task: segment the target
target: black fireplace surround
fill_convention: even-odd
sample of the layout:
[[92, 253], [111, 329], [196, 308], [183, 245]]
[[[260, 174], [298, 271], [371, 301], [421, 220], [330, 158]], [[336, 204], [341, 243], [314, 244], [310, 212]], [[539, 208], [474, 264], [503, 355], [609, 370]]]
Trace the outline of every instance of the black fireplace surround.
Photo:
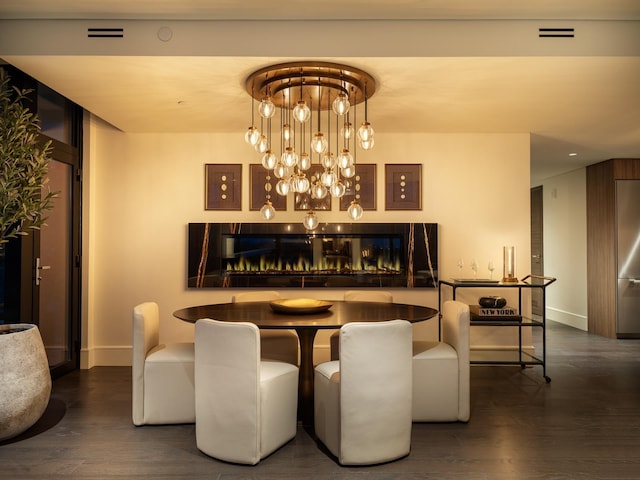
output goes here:
[[436, 288], [438, 275], [437, 223], [372, 223], [326, 224], [308, 232], [303, 225], [280, 223], [189, 223], [188, 228], [188, 288], [242, 288], [246, 287], [299, 288], [383, 287]]

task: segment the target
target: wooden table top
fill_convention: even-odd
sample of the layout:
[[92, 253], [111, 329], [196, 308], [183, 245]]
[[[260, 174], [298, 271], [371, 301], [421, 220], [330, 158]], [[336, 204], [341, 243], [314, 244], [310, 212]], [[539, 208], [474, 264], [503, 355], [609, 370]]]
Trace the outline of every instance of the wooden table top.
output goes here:
[[329, 310], [320, 313], [300, 314], [281, 313], [273, 311], [269, 302], [255, 302], [227, 303], [187, 307], [174, 312], [174, 316], [185, 321], [194, 323], [201, 318], [209, 318], [223, 321], [252, 322], [260, 328], [271, 329], [336, 329], [349, 322], [373, 322], [397, 319], [403, 319], [413, 323], [430, 319], [438, 314], [437, 310], [430, 307], [395, 303], [362, 302], [333, 300], [328, 302], [332, 304]]

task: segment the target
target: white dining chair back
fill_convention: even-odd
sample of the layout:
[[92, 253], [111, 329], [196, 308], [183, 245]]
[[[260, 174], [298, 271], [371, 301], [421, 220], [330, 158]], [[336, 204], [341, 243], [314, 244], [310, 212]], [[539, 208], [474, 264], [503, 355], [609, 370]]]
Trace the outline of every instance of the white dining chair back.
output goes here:
[[393, 301], [393, 296], [391, 292], [377, 289], [373, 289], [369, 290], [349, 290], [344, 292], [344, 301], [365, 301], [369, 302], [392, 303]]
[[338, 460], [342, 465], [365, 465], [381, 463], [397, 459], [409, 454], [411, 439], [412, 357], [412, 331], [410, 323], [404, 320], [393, 320], [382, 322], [354, 322], [344, 325], [340, 331], [341, 360], [322, 363], [315, 368], [314, 405], [315, 431], [318, 438]]
[[[294, 365], [298, 365], [299, 361], [299, 343], [297, 335], [294, 330], [277, 330], [261, 329], [260, 333], [262, 358], [288, 362]], [[235, 303], [278, 300], [282, 298], [278, 291], [259, 290], [257, 291], [252, 291], [236, 293], [232, 298], [232, 302]]]
[[159, 308], [156, 302], [145, 302], [134, 307], [132, 317], [132, 420], [135, 425], [193, 423], [195, 418], [194, 361], [194, 343], [159, 343]]
[[470, 417], [470, 403], [469, 306], [459, 301], [445, 301], [442, 308], [442, 340], [438, 342], [418, 341], [413, 342], [414, 353], [413, 360], [413, 420], [417, 422], [450, 422], [454, 421], [467, 422]]
[[256, 291], [238, 292], [232, 296], [232, 302], [235, 303], [247, 302], [262, 301], [270, 301], [282, 298], [279, 292], [270, 290], [254, 290]]
[[[391, 292], [375, 289], [370, 290], [349, 290], [344, 292], [344, 301], [363, 301], [370, 302], [393, 303], [393, 296]], [[330, 336], [330, 356], [331, 360], [339, 360], [339, 331], [335, 331]]]
[[260, 340], [258, 328], [254, 324], [246, 322], [223, 322], [207, 319], [196, 321], [195, 330], [196, 432], [196, 447], [207, 455], [229, 462], [254, 465], [293, 438], [296, 434], [298, 382], [298, 368], [288, 363], [260, 359]]

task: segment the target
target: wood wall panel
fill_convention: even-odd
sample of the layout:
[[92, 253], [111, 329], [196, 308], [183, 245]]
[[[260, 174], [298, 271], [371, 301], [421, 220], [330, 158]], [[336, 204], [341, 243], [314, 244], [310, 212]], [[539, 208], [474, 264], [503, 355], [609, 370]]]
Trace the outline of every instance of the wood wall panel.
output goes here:
[[613, 176], [614, 180], [623, 179], [640, 179], [640, 159], [612, 159], [613, 165]]
[[615, 273], [614, 224], [614, 199], [613, 164], [608, 161], [587, 167], [586, 177], [587, 199], [587, 283], [588, 309], [588, 329], [590, 333], [615, 338], [615, 284], [609, 280]]
[[587, 167], [586, 176], [587, 202], [587, 278], [588, 312], [588, 331], [592, 333], [616, 339], [616, 320], [617, 316], [616, 303], [616, 282], [617, 278], [616, 260], [615, 207], [615, 179], [640, 179], [640, 159], [613, 159]]

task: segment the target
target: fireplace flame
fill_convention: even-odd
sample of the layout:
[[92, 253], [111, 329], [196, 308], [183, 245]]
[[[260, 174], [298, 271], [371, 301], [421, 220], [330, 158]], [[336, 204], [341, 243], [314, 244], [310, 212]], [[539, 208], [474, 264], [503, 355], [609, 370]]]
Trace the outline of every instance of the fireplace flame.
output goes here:
[[359, 259], [353, 264], [343, 258], [331, 258], [323, 257], [317, 263], [313, 263], [307, 259], [301, 256], [295, 261], [285, 262], [281, 259], [273, 259], [266, 256], [261, 256], [256, 262], [241, 256], [235, 262], [227, 261], [226, 270], [227, 273], [240, 273], [257, 272], [277, 274], [283, 272], [317, 272], [354, 273], [358, 272], [373, 273], [384, 273], [401, 274], [401, 269], [400, 260], [389, 261], [381, 257], [377, 257], [374, 261]]

